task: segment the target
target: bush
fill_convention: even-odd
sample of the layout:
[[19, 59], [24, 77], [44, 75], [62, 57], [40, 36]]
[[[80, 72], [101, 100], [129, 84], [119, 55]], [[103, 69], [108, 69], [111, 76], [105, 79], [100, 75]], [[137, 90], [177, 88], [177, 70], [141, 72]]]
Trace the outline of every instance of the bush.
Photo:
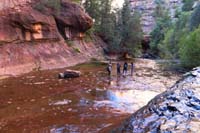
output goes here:
[[190, 33], [188, 36], [182, 37], [182, 39], [180, 43], [180, 49], [179, 51], [181, 62], [182, 63], [183, 67], [187, 68], [191, 68], [196, 67], [200, 65], [200, 36], [199, 38], [200, 30], [200, 26], [199, 28]]

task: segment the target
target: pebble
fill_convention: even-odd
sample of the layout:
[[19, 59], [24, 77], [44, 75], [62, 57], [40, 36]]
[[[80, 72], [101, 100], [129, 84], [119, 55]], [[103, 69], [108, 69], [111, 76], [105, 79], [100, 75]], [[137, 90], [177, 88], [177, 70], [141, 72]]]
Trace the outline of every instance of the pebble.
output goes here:
[[33, 102], [37, 101], [34, 99], [29, 100], [32, 102]]
[[41, 108], [41, 111], [45, 111], [45, 108]]
[[9, 104], [12, 104], [12, 102], [10, 101], [6, 102]]
[[72, 111], [72, 108], [70, 108], [66, 111], [70, 111], [68, 112]]

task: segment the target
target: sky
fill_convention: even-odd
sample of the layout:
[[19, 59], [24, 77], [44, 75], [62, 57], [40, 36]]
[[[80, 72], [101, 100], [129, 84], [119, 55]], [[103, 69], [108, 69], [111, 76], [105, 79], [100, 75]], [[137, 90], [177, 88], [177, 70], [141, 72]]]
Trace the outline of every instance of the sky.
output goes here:
[[113, 0], [113, 6], [116, 8], [121, 8], [123, 4], [124, 0]]

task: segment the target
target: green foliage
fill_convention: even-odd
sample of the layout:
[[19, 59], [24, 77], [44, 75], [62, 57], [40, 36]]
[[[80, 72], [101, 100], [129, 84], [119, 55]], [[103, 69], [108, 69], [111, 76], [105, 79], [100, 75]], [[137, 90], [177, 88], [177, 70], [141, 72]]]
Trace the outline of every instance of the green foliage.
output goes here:
[[189, 32], [187, 26], [188, 28], [188, 22], [190, 14], [191, 13], [185, 12], [180, 15], [178, 20], [175, 23], [174, 22], [172, 26], [168, 28], [164, 35], [164, 37], [163, 41], [161, 41], [158, 47], [158, 48], [160, 52], [160, 56], [164, 58], [171, 59], [175, 59], [179, 58], [179, 55], [177, 51], [179, 50], [179, 48], [178, 44], [179, 44], [182, 37]]
[[85, 0], [84, 5], [84, 7], [87, 13], [92, 17], [95, 22], [93, 27], [94, 27], [95, 30], [99, 29], [99, 25], [101, 24], [101, 17], [102, 9], [101, 7], [103, 6], [102, 3], [103, 5], [102, 1], [96, 0]]
[[81, 0], [72, 0], [72, 2], [79, 3], [77, 4], [81, 3]]
[[156, 27], [155, 28], [151, 33], [152, 40], [150, 46], [151, 44], [151, 50], [153, 54], [158, 55], [159, 55], [160, 52], [158, 47], [161, 42], [165, 39], [165, 34], [166, 32], [172, 25], [170, 17], [166, 15], [167, 16], [164, 16], [160, 18], [157, 19]]
[[142, 33], [140, 22], [140, 15], [136, 12], [133, 14], [131, 11], [130, 4], [128, 0], [126, 0], [122, 9], [119, 9], [111, 10], [111, 6], [112, 0], [100, 0], [102, 1], [96, 0], [86, 0], [84, 4], [87, 12], [89, 13], [89, 15], [93, 17], [95, 21], [93, 31], [101, 37], [108, 45], [108, 51], [111, 53], [119, 53], [126, 52], [134, 56], [135, 50], [133, 49], [137, 48], [137, 45], [141, 43]]
[[65, 40], [66, 44], [70, 47], [74, 45], [74, 41], [70, 40]]
[[180, 59], [183, 67], [188, 68], [192, 68], [200, 65], [200, 38], [199, 36], [200, 32], [200, 28], [198, 28], [198, 27], [200, 23], [200, 5], [197, 5], [194, 11], [192, 11], [192, 7], [195, 0], [184, 0], [184, 6], [182, 7], [183, 11], [182, 12], [178, 11], [176, 14], [176, 19], [171, 20], [169, 16], [166, 15], [164, 8], [162, 8], [162, 5], [159, 5], [155, 14], [156, 16], [156, 26], [152, 33], [151, 34], [152, 36], [151, 49], [154, 54], [158, 55], [163, 58], [172, 59]]
[[166, 33], [165, 36], [165, 37], [161, 44], [159, 44], [159, 50], [161, 51], [160, 54], [161, 57], [165, 58], [169, 59], [167, 58], [171, 59], [176, 57], [176, 54], [177, 52], [175, 48], [176, 45], [173, 45], [176, 43], [175, 36], [174, 28], [169, 29]]
[[196, 0], [183, 0], [183, 4], [184, 2], [182, 9], [184, 11], [191, 11], [194, 3]]
[[199, 28], [190, 33], [190, 34], [183, 37], [182, 38], [181, 42], [180, 43], [180, 50], [179, 50], [181, 61], [183, 66], [187, 68], [191, 68], [196, 67], [200, 65], [200, 36], [199, 38], [200, 32], [200, 26]]
[[78, 53], [82, 53], [81, 52], [79, 48], [73, 47], [74, 51]]
[[121, 26], [122, 32], [121, 30], [122, 41], [121, 41], [124, 51], [124, 52], [129, 53], [129, 54], [134, 56], [135, 54], [135, 50], [137, 47], [137, 46], [141, 44], [142, 38], [142, 31], [140, 23], [140, 15], [136, 10], [132, 15], [130, 8], [130, 6], [127, 0], [125, 0], [124, 7], [123, 5], [122, 12], [122, 22]]
[[197, 29], [200, 23], [200, 5], [199, 3], [192, 14], [190, 21], [190, 29], [191, 31], [195, 29], [196, 27]]
[[169, 14], [167, 10], [166, 10], [159, 2], [157, 6], [158, 8], [155, 14], [156, 16], [156, 26], [154, 30], [153, 30], [151, 34], [152, 38], [151, 44], [151, 52], [154, 54], [163, 58], [171, 59], [175, 59], [179, 58], [179, 55], [177, 51], [179, 50], [178, 43], [179, 45], [180, 40], [188, 31], [188, 24], [190, 17], [191, 13], [189, 12], [181, 12], [177, 10], [176, 15], [176, 20], [174, 19], [173, 21], [171, 18], [168, 14]]

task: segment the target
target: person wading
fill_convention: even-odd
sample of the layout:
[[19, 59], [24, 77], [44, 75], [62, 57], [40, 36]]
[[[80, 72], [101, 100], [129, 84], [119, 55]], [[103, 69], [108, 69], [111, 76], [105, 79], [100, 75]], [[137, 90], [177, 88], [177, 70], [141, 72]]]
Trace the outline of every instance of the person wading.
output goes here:
[[131, 63], [131, 77], [133, 75], [134, 67], [134, 65], [132, 61]]
[[117, 64], [117, 75], [120, 75], [121, 73], [121, 66], [118, 62]]
[[128, 64], [129, 63], [125, 62], [123, 68], [123, 75], [126, 76], [127, 74], [128, 68]]
[[112, 67], [111, 61], [110, 61], [107, 67], [108, 76], [109, 75], [111, 75]]

